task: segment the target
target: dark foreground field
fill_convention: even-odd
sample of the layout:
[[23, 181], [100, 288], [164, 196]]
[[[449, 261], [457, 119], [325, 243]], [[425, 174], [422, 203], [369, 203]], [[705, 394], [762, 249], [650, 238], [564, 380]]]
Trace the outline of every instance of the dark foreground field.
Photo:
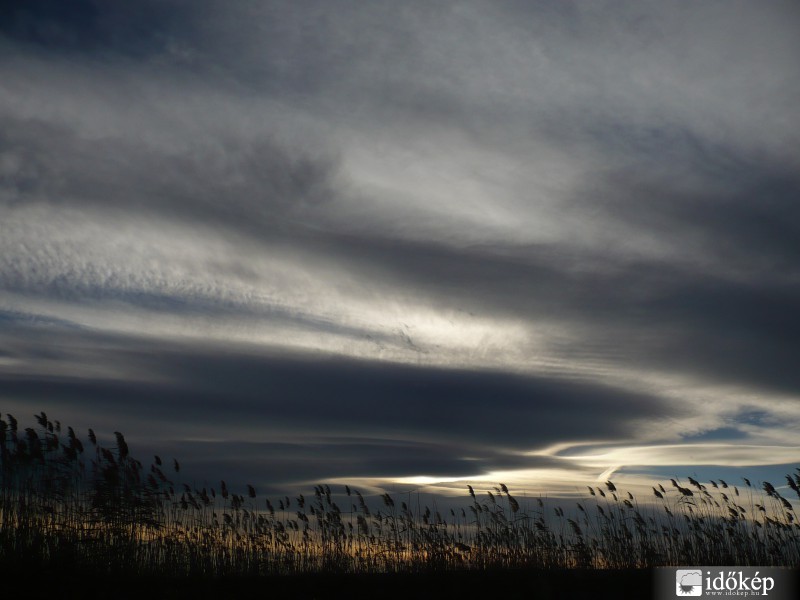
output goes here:
[[[402, 598], [407, 600], [459, 598], [548, 600], [553, 599], [627, 599], [646, 600], [652, 597], [652, 576], [650, 570], [602, 570], [569, 569], [565, 570], [495, 570], [480, 572], [456, 572], [436, 574], [312, 574], [288, 576], [236, 577], [215, 579], [193, 578], [148, 577], [131, 579], [119, 578], [98, 578], [88, 573], [44, 574], [18, 573], [17, 596], [23, 598], [137, 599], [155, 599], [242, 598], [321, 599], [344, 598], [352, 599], [369, 598], [375, 600]], [[12, 591], [4, 586], [4, 595]]]
[[[675, 597], [671, 572], [659, 582], [654, 569], [492, 569], [483, 571], [401, 574], [321, 574], [213, 577], [155, 577], [97, 576], [92, 572], [30, 569], [30, 564], [0, 565], [0, 572], [3, 576], [2, 597], [6, 598], [103, 600], [110, 599], [132, 600], [228, 598], [333, 599], [337, 598], [383, 600], [401, 598], [405, 600], [457, 598], [461, 600], [473, 598], [507, 600], [520, 599], [543, 600], [604, 599], [643, 600]], [[780, 600], [794, 597], [785, 593], [786, 588], [800, 590], [800, 570], [795, 569], [782, 572]]]

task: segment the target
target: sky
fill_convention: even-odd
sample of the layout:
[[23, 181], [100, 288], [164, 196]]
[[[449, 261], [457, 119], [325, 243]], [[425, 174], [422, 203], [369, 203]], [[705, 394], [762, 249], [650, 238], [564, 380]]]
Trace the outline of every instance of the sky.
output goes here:
[[466, 483], [505, 483], [519, 492], [565, 496], [609, 478], [634, 486], [677, 475], [779, 479], [800, 464], [800, 49], [800, 7], [793, 1], [612, 2], [526, 1], [170, 0], [11, 0], [0, 4], [0, 409], [28, 425], [39, 412], [109, 441], [121, 430], [135, 455], [177, 456], [196, 483], [221, 479], [289, 493], [320, 482], [349, 483], [371, 491], [418, 488], [439, 494], [465, 493]]

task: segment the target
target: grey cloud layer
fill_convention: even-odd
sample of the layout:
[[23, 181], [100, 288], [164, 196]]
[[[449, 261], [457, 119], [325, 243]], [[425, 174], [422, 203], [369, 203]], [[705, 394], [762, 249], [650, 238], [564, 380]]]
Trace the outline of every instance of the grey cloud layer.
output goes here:
[[[194, 428], [223, 419], [216, 403], [230, 393], [233, 408], [219, 455], [281, 450], [277, 447], [244, 449], [228, 439], [245, 430], [250, 410], [303, 436], [374, 437], [366, 463], [346, 443], [324, 468], [300, 452], [307, 477], [389, 474], [484, 472], [517, 464], [513, 450], [563, 441], [638, 438], [648, 418], [690, 419], [668, 432], [699, 431], [685, 404], [672, 406], [663, 394], [673, 388], [738, 387], [766, 412], [797, 398], [800, 382], [792, 355], [800, 342], [800, 204], [800, 117], [797, 110], [800, 11], [791, 3], [699, 3], [675, 9], [659, 3], [460, 3], [264, 2], [250, 5], [215, 2], [86, 2], [5, 3], [0, 20], [0, 324], [4, 339], [2, 397], [33, 403], [51, 394], [111, 415], [145, 397], [174, 421], [191, 408]], [[174, 350], [175, 337], [205, 335], [216, 327], [207, 347], [221, 349], [226, 335], [289, 353], [295, 334], [314, 358], [299, 362], [236, 351], [233, 355]], [[708, 425], [740, 436], [744, 407], [731, 401], [731, 414]], [[471, 372], [488, 346], [491, 371]], [[99, 360], [103, 335], [112, 336], [114, 352]], [[560, 364], [565, 381], [542, 371], [551, 362]], [[643, 373], [640, 386], [618, 384], [633, 372]], [[404, 464], [389, 441], [406, 444]], [[196, 446], [190, 452], [209, 458], [214, 451]], [[127, 337], [133, 329], [150, 337], [147, 342]], [[473, 462], [463, 459], [472, 446], [480, 450]]]
[[[7, 412], [40, 406], [55, 418], [62, 413], [79, 415], [99, 432], [123, 422], [129, 435], [147, 449], [171, 448], [190, 463], [205, 463], [198, 454], [221, 469], [239, 461], [261, 465], [250, 474], [275, 483], [350, 476], [477, 475], [494, 470], [555, 464], [550, 458], [521, 456], [520, 452], [544, 447], [563, 439], [604, 441], [609, 439], [635, 437], [640, 423], [679, 416], [680, 409], [654, 397], [632, 394], [589, 383], [576, 383], [500, 373], [434, 369], [302, 355], [270, 354], [228, 346], [202, 348], [66, 329], [56, 324], [24, 325], [17, 320], [10, 334], [3, 336], [5, 361], [42, 365], [46, 359], [64, 367], [60, 374], [48, 370], [26, 374], [5, 367], [0, 373]], [[286, 456], [287, 462], [267, 460], [270, 452]], [[45, 334], [49, 342], [45, 353], [40, 340]], [[81, 372], [90, 363], [95, 372]]]

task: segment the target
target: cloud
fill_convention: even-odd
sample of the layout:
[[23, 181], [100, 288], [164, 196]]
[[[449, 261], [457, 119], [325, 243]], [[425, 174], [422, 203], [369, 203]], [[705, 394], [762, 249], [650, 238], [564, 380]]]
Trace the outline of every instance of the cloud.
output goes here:
[[738, 466], [779, 465], [792, 464], [797, 456], [798, 447], [774, 446], [763, 446], [743, 444], [688, 444], [643, 446], [613, 449], [596, 454], [583, 454], [568, 457], [583, 464], [639, 466], [703, 465]]
[[[656, 4], [468, 3], [434, 8], [421, 3], [271, 2], [248, 6], [209, 1], [191, 3], [49, 2], [6, 3], [0, 24], [0, 320], [4, 342], [2, 398], [18, 406], [60, 396], [76, 417], [127, 416], [140, 400], [171, 417], [163, 427], [194, 457], [247, 455], [256, 465], [258, 451], [296, 453], [297, 477], [379, 477], [460, 476], [530, 469], [541, 479], [564, 468], [564, 460], [539, 454], [527, 468], [518, 458], [531, 448], [615, 439], [629, 447], [659, 448], [714, 431], [737, 431], [751, 447], [791, 447], [789, 426], [798, 420], [794, 349], [798, 343], [798, 209], [797, 28], [800, 12], [790, 2], [761, 7], [712, 3], [675, 9]], [[298, 441], [233, 438], [248, 431], [251, 414], [269, 416], [331, 459], [317, 464]], [[565, 468], [585, 475], [617, 456]], [[229, 419], [213, 407], [231, 395]], [[225, 435], [210, 435], [210, 422], [226, 426]], [[321, 439], [328, 427], [336, 432], [336, 442]], [[275, 480], [290, 475], [273, 465]]]
[[[603, 440], [620, 436], [633, 438], [640, 423], [678, 413], [662, 401], [596, 385], [498, 373], [426, 368], [332, 358], [318, 355], [253, 352], [230, 346], [191, 347], [187, 345], [65, 329], [59, 335], [53, 326], [18, 324], [7, 337], [2, 381], [6, 411], [45, 410], [55, 419], [62, 413], [80, 415], [83, 427], [92, 426], [98, 431], [125, 426], [130, 440], [158, 450], [159, 442], [185, 451], [189, 462], [215, 455], [214, 463], [231, 465], [247, 453], [256, 471], [300, 481], [323, 476], [388, 476], [444, 475], [450, 469], [466, 475], [477, 475], [494, 469], [547, 464], [549, 458], [523, 457], [518, 449], [542, 447], [562, 438]], [[269, 464], [268, 452], [280, 452], [287, 455], [287, 465]], [[39, 338], [45, 334], [50, 341], [48, 354], [43, 357]]]
[[174, 36], [175, 28], [182, 29], [191, 12], [178, 13], [176, 3], [145, 1], [134, 6], [113, 0], [109, 2], [97, 2], [93, 0], [43, 0], [19, 1], [11, 0], [2, 7], [0, 33], [15, 42], [26, 45], [30, 49], [39, 49], [46, 52], [63, 53], [86, 57], [108, 54], [142, 60], [176, 51], [179, 39], [186, 36]]
[[67, 126], [38, 121], [7, 119], [0, 142], [3, 168], [3, 200], [10, 208], [34, 200], [77, 209], [130, 213], [132, 208], [142, 217], [195, 221], [215, 224], [262, 235], [280, 227], [280, 221], [292, 217], [292, 210], [330, 201], [334, 193], [330, 182], [333, 170], [329, 162], [296, 156], [264, 137], [250, 140], [213, 139], [183, 147], [180, 152], [151, 147], [141, 142], [133, 143], [123, 138], [87, 139]]

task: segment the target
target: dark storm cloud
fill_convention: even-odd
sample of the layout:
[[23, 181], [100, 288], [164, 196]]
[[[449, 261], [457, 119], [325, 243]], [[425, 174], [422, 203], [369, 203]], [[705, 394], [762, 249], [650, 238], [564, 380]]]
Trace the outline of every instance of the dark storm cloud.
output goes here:
[[[0, 35], [40, 52], [79, 55], [94, 61], [128, 60], [160, 65], [173, 64], [192, 72], [220, 75], [241, 85], [284, 95], [316, 93], [351, 75], [353, 67], [369, 66], [375, 58], [396, 59], [394, 48], [413, 39], [398, 24], [386, 19], [391, 11], [408, 26], [418, 21], [413, 11], [392, 11], [387, 3], [342, 2], [334, 11], [326, 1], [267, 1], [248, 6], [215, 1], [148, 0], [132, 3], [121, 0], [27, 0], [4, 3], [0, 13]], [[427, 12], [441, 12], [428, 6]]]
[[[300, 253], [337, 257], [341, 266], [369, 278], [375, 286], [410, 288], [440, 304], [469, 312], [483, 312], [525, 319], [547, 319], [582, 324], [586, 342], [597, 336], [616, 356], [633, 365], [659, 365], [786, 391], [796, 390], [799, 383], [790, 352], [800, 341], [800, 327], [795, 309], [800, 300], [797, 284], [786, 277], [800, 258], [796, 192], [800, 187], [796, 174], [740, 167], [746, 161], [728, 158], [729, 168], [716, 167], [726, 182], [692, 194], [646, 178], [647, 173], [605, 175], [585, 198], [578, 197], [576, 210], [593, 210], [612, 222], [695, 250], [699, 264], [673, 265], [660, 260], [604, 256], [562, 245], [513, 246], [491, 245], [462, 247], [317, 230], [310, 232], [285, 217], [338, 196], [330, 163], [294, 157], [265, 140], [242, 148], [224, 144], [200, 149], [194, 156], [163, 156], [118, 140], [99, 144], [81, 140], [75, 133], [40, 123], [6, 123], [0, 148], [20, 157], [20, 168], [3, 179], [11, 206], [32, 199], [102, 209], [149, 211], [163, 216], [226, 227], [233, 233], [265, 243], [292, 239]], [[213, 317], [235, 314], [289, 322], [314, 330], [332, 330], [359, 336], [381, 336], [279, 308], [257, 309], [244, 303], [210, 297], [108, 287], [107, 283], [58, 278], [32, 289], [29, 274], [7, 269], [2, 274], [3, 289], [82, 301], [120, 300], [138, 308]], [[741, 275], [732, 280], [715, 272], [718, 264], [727, 264]], [[644, 341], [637, 332], [644, 328], [652, 333]]]
[[[737, 256], [731, 266], [743, 274], [731, 279], [702, 263], [677, 265], [660, 260], [614, 258], [552, 246], [517, 248], [499, 247], [447, 248], [440, 245], [361, 239], [336, 242], [336, 252], [354, 262], [374, 279], [399, 282], [437, 298], [435, 302], [464, 311], [486, 312], [524, 319], [581, 323], [585, 346], [612, 350], [616, 356], [637, 366], [660, 364], [722, 380], [731, 380], [790, 391], [800, 385], [790, 349], [800, 344], [800, 323], [796, 307], [800, 305], [800, 290], [790, 267], [798, 262], [797, 245], [795, 188], [783, 179], [765, 186], [764, 201], [775, 208], [771, 212], [752, 199], [760, 194], [740, 194], [738, 198], [721, 198], [719, 203], [709, 202], [704, 212], [677, 194], [646, 204], [651, 210], [645, 218], [641, 197], [631, 197], [630, 203], [613, 207], [619, 220], [648, 218], [661, 223], [662, 235], [689, 236], [708, 250], [704, 257], [723, 262], [726, 256]], [[683, 220], [679, 203], [697, 215]], [[768, 189], [783, 189], [783, 195], [769, 197]], [[561, 351], [581, 353], [582, 348]]]
[[268, 138], [252, 140], [210, 139], [176, 153], [123, 139], [87, 139], [66, 125], [54, 125], [40, 121], [3, 119], [0, 137], [0, 153], [8, 157], [9, 166], [0, 183], [7, 193], [0, 201], [13, 206], [29, 201], [45, 202], [60, 206], [115, 210], [151, 211], [160, 216], [224, 225], [260, 234], [280, 227], [280, 221], [294, 210], [330, 200], [333, 195], [334, 166], [330, 160], [294, 154]]
[[[58, 395], [99, 407], [111, 397], [146, 413], [157, 410], [163, 418], [178, 422], [182, 416], [202, 420], [213, 416], [216, 423], [239, 422], [245, 412], [270, 427], [297, 426], [316, 433], [361, 431], [433, 440], [469, 440], [472, 444], [498, 447], [531, 444], [537, 447], [555, 441], [566, 429], [576, 437], [604, 438], [627, 431], [630, 424], [618, 418], [622, 412], [633, 422], [670, 411], [655, 399], [596, 386], [504, 374], [418, 368], [340, 359], [262, 357], [228, 352], [177, 352], [175, 348], [143, 345], [134, 351], [125, 349], [120, 358], [124, 368], [134, 352], [139, 369], [152, 374], [155, 382], [117, 381], [88, 381], [61, 376], [38, 381], [8, 376], [4, 385], [9, 394], [43, 398], [56, 388], [63, 388]], [[136, 345], [130, 342], [119, 345], [128, 348]], [[113, 360], [96, 359], [113, 366]]]
[[[766, 9], [712, 2], [676, 10], [657, 4], [511, 3], [281, 2], [36, 2], [5, 2], [0, 12], [0, 287], [0, 399], [39, 410], [38, 403], [119, 429], [118, 416], [148, 448], [156, 431], [192, 464], [258, 466], [270, 482], [331, 477], [471, 474], [557, 464], [519, 452], [560, 442], [630, 440], [643, 435], [640, 425], [663, 419], [671, 423], [666, 436], [774, 428], [773, 399], [797, 396], [800, 380], [792, 360], [799, 343], [800, 188], [798, 146], [796, 6], [776, 2]], [[768, 418], [749, 424], [740, 405], [700, 426], [689, 418], [710, 409], [666, 401], [675, 388], [688, 395], [721, 385], [741, 386]], [[261, 348], [244, 351], [231, 345], [242, 339]], [[194, 348], [179, 344], [182, 335], [199, 341]], [[260, 455], [286, 455], [282, 465]]]
[[172, 2], [148, 1], [133, 3], [111, 0], [10, 0], [0, 6], [0, 34], [16, 42], [53, 53], [71, 53], [98, 56], [113, 54], [141, 59], [167, 50], [174, 31], [181, 28], [193, 13], [185, 10], [180, 15], [175, 9], [178, 5]]
[[[715, 261], [730, 268], [774, 271], [777, 276], [798, 263], [800, 245], [798, 238], [800, 216], [796, 200], [800, 184], [797, 167], [797, 154], [787, 147], [778, 155], [768, 155], [754, 148], [731, 141], [726, 144], [680, 127], [644, 129], [627, 127], [614, 121], [590, 124], [581, 136], [581, 143], [624, 157], [624, 161], [587, 175], [583, 189], [574, 194], [568, 208], [603, 220], [615, 230], [644, 236], [693, 251], [698, 262]], [[562, 132], [553, 132], [550, 138], [555, 144], [570, 138]], [[800, 127], [800, 115], [789, 120]]]
[[645, 363], [667, 365], [677, 369], [701, 374], [719, 381], [737, 382], [788, 393], [794, 393], [800, 384], [800, 379], [792, 363], [792, 350], [800, 341], [800, 322], [795, 308], [800, 300], [800, 289], [797, 284], [757, 284], [737, 285], [708, 276], [682, 288], [677, 287], [642, 308], [655, 318], [663, 318], [660, 327], [665, 332], [660, 342], [650, 349], [637, 348]]
[[[326, 477], [444, 475], [448, 472], [475, 476], [492, 470], [555, 464], [546, 457], [522, 457], [516, 449], [540, 449], [563, 438], [602, 440], [633, 435], [640, 424], [655, 418], [674, 418], [680, 411], [655, 398], [601, 386], [498, 373], [410, 367], [308, 355], [285, 356], [250, 353], [230, 347], [189, 348], [181, 345], [93, 333], [20, 326], [27, 335], [4, 336], [8, 357], [27, 367], [42, 360], [36, 338], [46, 333], [51, 343], [47, 359], [63, 368], [63, 372], [21, 374], [5, 368], [0, 378], [5, 399], [14, 405], [46, 410], [53, 419], [66, 412], [99, 421], [80, 425], [123, 429], [131, 441], [158, 452], [153, 436], [178, 452], [183, 448], [189, 463], [213, 456], [230, 469], [238, 460], [271, 475], [275, 484]], [[90, 364], [107, 374], [79, 377], [73, 367]], [[270, 464], [269, 456], [285, 456], [287, 462]], [[206, 442], [181, 441], [183, 437], [214, 440]]]
[[[377, 286], [412, 288], [444, 306], [527, 319], [553, 319], [583, 324], [588, 341], [594, 330], [632, 362], [648, 361], [790, 391], [799, 382], [788, 351], [800, 342], [800, 330], [795, 309], [800, 299], [796, 283], [784, 278], [799, 258], [796, 192], [800, 184], [792, 174], [728, 173], [735, 183], [699, 196], [618, 175], [600, 180], [589, 198], [580, 199], [610, 220], [686, 247], [695, 246], [698, 263], [677, 266], [657, 260], [608, 257], [559, 245], [452, 247], [437, 243], [338, 234], [321, 230], [309, 232], [284, 218], [297, 206], [311, 206], [336, 196], [331, 169], [324, 163], [292, 158], [269, 144], [217, 153], [217, 162], [201, 152], [197, 157], [158, 156], [119, 145], [97, 147], [41, 125], [5, 129], [1, 146], [29, 159], [3, 183], [13, 189], [11, 204], [42, 196], [54, 203], [122, 210], [130, 207], [226, 228], [260, 242], [286, 242], [289, 232], [300, 253], [336, 257], [344, 268], [368, 277]], [[119, 290], [102, 283], [55, 277], [42, 288], [51, 296], [75, 300], [120, 300], [137, 307], [177, 313], [216, 316], [236, 314], [288, 321], [313, 328], [347, 328], [280, 308], [258, 309], [233, 301], [195, 295], [188, 297], [150, 290]], [[9, 269], [1, 274], [4, 289], [32, 293], [28, 276]], [[732, 280], [715, 272], [717, 264], [728, 264], [742, 275]], [[654, 333], [645, 343], [629, 332], [642, 327]], [[72, 163], [55, 165], [54, 147]], [[127, 165], [139, 165], [134, 173]]]

